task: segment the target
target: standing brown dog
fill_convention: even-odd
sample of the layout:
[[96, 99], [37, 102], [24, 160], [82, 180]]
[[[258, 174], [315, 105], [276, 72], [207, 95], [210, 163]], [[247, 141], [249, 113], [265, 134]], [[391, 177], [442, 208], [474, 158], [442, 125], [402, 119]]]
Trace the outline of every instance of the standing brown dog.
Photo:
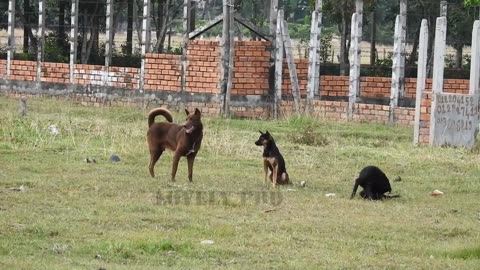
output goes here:
[[[149, 129], [147, 133], [147, 141], [150, 153], [150, 158], [149, 171], [151, 176], [154, 177], [154, 166], [164, 151], [168, 149], [174, 152], [171, 176], [171, 180], [175, 182], [175, 177], [179, 161], [182, 156], [186, 156], [188, 163], [188, 175], [189, 181], [192, 181], [194, 159], [200, 148], [203, 137], [203, 126], [201, 120], [201, 112], [196, 108], [194, 114], [185, 109], [187, 116], [186, 123], [183, 125], [174, 124], [172, 115], [167, 109], [161, 108], [150, 110], [148, 117], [148, 121]], [[162, 114], [168, 122], [155, 122], [155, 117]]]

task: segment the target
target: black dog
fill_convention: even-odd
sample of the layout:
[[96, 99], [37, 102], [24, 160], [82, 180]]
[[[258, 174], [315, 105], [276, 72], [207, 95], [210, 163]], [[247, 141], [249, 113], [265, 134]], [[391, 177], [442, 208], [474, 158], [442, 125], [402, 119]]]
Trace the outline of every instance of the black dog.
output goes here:
[[387, 177], [378, 167], [374, 166], [367, 166], [360, 171], [359, 177], [355, 180], [355, 184], [351, 195], [351, 199], [355, 196], [358, 186], [360, 186], [364, 189], [360, 192], [360, 196], [365, 199], [376, 200], [380, 200], [386, 198], [400, 197], [397, 195], [390, 195], [388, 196], [383, 193], [391, 192], [391, 187], [389, 181]]
[[[268, 174], [274, 188], [278, 184], [289, 184], [289, 178], [288, 174], [286, 170], [285, 162], [282, 155], [277, 147], [273, 138], [267, 130], [265, 134], [259, 131], [261, 135], [255, 143], [256, 145], [261, 146], [263, 145], [264, 149], [263, 154], [264, 166], [265, 178], [265, 182], [267, 182], [267, 176]], [[269, 174], [269, 169], [271, 173]]]

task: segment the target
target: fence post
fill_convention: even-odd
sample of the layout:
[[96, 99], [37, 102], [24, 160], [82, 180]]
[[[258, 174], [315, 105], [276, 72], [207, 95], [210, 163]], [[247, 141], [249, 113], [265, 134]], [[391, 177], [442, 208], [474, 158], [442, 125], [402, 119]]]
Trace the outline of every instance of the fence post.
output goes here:
[[434, 133], [436, 124], [433, 110], [436, 106], [437, 101], [436, 96], [437, 93], [442, 93], [443, 91], [444, 60], [445, 55], [446, 39], [447, 24], [447, 20], [445, 16], [437, 18], [436, 23], [435, 41], [434, 48], [433, 70], [432, 87], [432, 98], [431, 107], [432, 109], [430, 121], [430, 127], [429, 142], [433, 146], [435, 134]]
[[228, 47], [229, 45], [228, 54], [228, 65], [227, 82], [225, 96], [225, 105], [224, 116], [227, 117], [230, 115], [230, 106], [231, 90], [233, 86], [233, 81], [234, 59], [234, 47], [235, 43], [234, 38], [234, 15], [233, 0], [230, 0], [229, 4], [228, 17], [228, 40], [229, 38]]
[[69, 81], [72, 86], [75, 82], [74, 76], [74, 72], [77, 56], [77, 42], [78, 20], [78, 10], [79, 0], [72, 0], [71, 5], [71, 25], [69, 43], [70, 41], [70, 48], [69, 71]]
[[283, 20], [284, 12], [281, 8], [278, 12], [276, 32], [275, 53], [275, 81], [274, 104], [274, 115], [275, 119], [279, 119], [280, 106], [282, 91], [282, 80], [283, 66], [284, 48], [281, 25]]
[[414, 134], [413, 144], [416, 145], [419, 143], [419, 135], [420, 125], [421, 103], [422, 95], [425, 89], [426, 75], [427, 58], [428, 40], [428, 23], [426, 19], [422, 19], [421, 26], [419, 38], [419, 43], [417, 71], [416, 99], [415, 106]]
[[315, 63], [315, 72], [314, 95], [316, 96], [320, 96], [320, 67], [321, 61], [320, 57], [321, 43], [321, 39], [322, 17], [322, 0], [316, 0], [315, 3], [315, 11], [316, 9], [318, 15], [317, 16], [316, 21], [317, 19], [317, 38], [316, 55], [317, 55]]
[[471, 58], [470, 78], [469, 85], [469, 94], [474, 94], [478, 93], [480, 85], [480, 20], [475, 20], [473, 27], [472, 35]]
[[113, 10], [113, 1], [115, 0], [106, 0], [106, 33], [105, 54], [105, 63], [103, 77], [104, 87], [108, 86], [109, 74], [109, 67], [111, 62], [112, 50], [112, 44], [113, 46], [112, 38], [112, 34]]
[[289, 34], [288, 29], [288, 25], [286, 21], [282, 19], [282, 25], [281, 25], [284, 44], [286, 56], [289, 72], [292, 88], [292, 92], [294, 100], [295, 111], [298, 117], [300, 113], [300, 107], [299, 103], [300, 99], [300, 93], [296, 68], [293, 52], [292, 43]]
[[309, 55], [308, 75], [307, 92], [307, 96], [306, 111], [309, 113], [312, 109], [313, 104], [312, 103], [315, 93], [315, 88], [317, 73], [316, 66], [317, 68], [317, 58], [319, 58], [318, 51], [317, 46], [318, 48], [318, 38], [319, 34], [318, 23], [318, 18], [319, 14], [317, 8], [312, 14], [311, 23]]
[[356, 95], [360, 97], [360, 91], [361, 91], [360, 87], [361, 61], [361, 43], [362, 39], [363, 23], [363, 0], [356, 0], [356, 11], [357, 17], [356, 44], [356, 56], [357, 54], [356, 63], [356, 68], [357, 80]]
[[401, 58], [400, 56], [399, 78], [398, 83], [399, 81], [399, 96], [403, 97], [405, 94], [405, 74], [406, 44], [406, 34], [407, 24], [406, 26], [407, 20], [407, 0], [400, 0], [400, 13], [401, 35], [401, 41], [400, 52]]
[[37, 53], [36, 74], [36, 83], [37, 89], [41, 89], [41, 70], [42, 70], [41, 66], [43, 58], [44, 42], [45, 36], [44, 38], [45, 20], [45, 4], [44, 0], [38, 0], [38, 10], [39, 14], [38, 19], [37, 45]]
[[221, 104], [221, 114], [226, 117], [227, 113], [226, 111], [227, 105], [226, 106], [227, 99], [226, 99], [228, 83], [229, 67], [229, 63], [230, 37], [229, 39], [230, 31], [230, 20], [229, 18], [231, 14], [230, 11], [230, 0], [223, 0], [223, 23], [221, 45], [221, 73], [220, 82]]
[[401, 71], [402, 73], [401, 66], [402, 37], [401, 20], [401, 16], [397, 14], [396, 18], [394, 36], [394, 48], [393, 55], [391, 89], [389, 115], [389, 122], [393, 124], [395, 121], [395, 112], [394, 114], [395, 109], [398, 105], [398, 101], [400, 89]]
[[11, 69], [12, 63], [11, 63], [14, 57], [15, 47], [15, 38], [14, 34], [15, 30], [15, 0], [9, 0], [8, 13], [8, 34], [7, 55], [7, 65], [6, 76], [7, 80], [11, 80]]
[[358, 54], [358, 38], [357, 34], [358, 28], [357, 13], [353, 13], [351, 21], [351, 36], [350, 59], [350, 64], [349, 87], [349, 94], [348, 115], [348, 119], [352, 120], [353, 116], [354, 106], [356, 101], [356, 97], [358, 92], [359, 82], [359, 76], [357, 67], [359, 55]]
[[150, 22], [150, 0], [143, 0], [143, 5], [142, 28], [142, 35], [141, 33], [142, 38], [141, 43], [141, 65], [140, 69], [139, 86], [139, 93], [144, 93], [145, 78], [146, 54], [148, 53], [149, 49], [147, 45], [147, 36], [148, 28], [147, 26]]
[[[181, 68], [180, 72], [181, 76], [181, 101], [182, 105], [180, 106], [185, 106], [186, 81], [187, 65], [187, 56], [188, 42], [189, 38], [188, 37], [190, 30], [190, 25], [189, 10], [191, 2], [191, 0], [184, 0], [183, 7], [183, 29], [184, 33], [183, 34], [182, 47], [181, 64]], [[180, 110], [182, 109], [181, 107]]]

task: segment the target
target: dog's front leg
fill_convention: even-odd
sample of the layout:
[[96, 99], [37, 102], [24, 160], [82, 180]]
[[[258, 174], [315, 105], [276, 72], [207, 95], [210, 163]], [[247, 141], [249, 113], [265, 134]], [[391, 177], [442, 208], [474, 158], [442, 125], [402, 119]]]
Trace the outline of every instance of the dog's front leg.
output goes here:
[[179, 161], [181, 157], [180, 151], [176, 151], [173, 158], [172, 170], [171, 175], [171, 181], [175, 181], [175, 178], [178, 166]]
[[195, 153], [193, 153], [187, 156], [188, 168], [188, 177], [190, 182], [192, 182], [193, 172], [193, 168], [195, 156]]
[[269, 165], [267, 160], [264, 160], [264, 167], [265, 179], [265, 183], [267, 183], [268, 176], [269, 170]]
[[275, 188], [277, 183], [278, 171], [278, 165], [274, 165], [276, 166], [273, 166], [273, 187]]

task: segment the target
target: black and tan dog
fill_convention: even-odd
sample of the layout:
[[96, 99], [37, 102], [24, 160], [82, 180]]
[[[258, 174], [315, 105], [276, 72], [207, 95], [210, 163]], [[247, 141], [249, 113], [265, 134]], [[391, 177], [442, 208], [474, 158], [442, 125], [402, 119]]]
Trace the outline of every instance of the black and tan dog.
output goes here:
[[399, 195], [387, 195], [384, 193], [388, 192], [390, 193], [392, 189], [391, 188], [389, 180], [385, 174], [378, 167], [374, 166], [367, 166], [361, 170], [359, 176], [355, 181], [355, 182], [351, 196], [351, 200], [355, 195], [359, 185], [364, 189], [360, 192], [360, 196], [365, 199], [376, 200], [386, 199], [391, 198], [399, 197]]
[[[154, 178], [154, 168], [155, 164], [166, 149], [173, 150], [174, 154], [171, 175], [171, 180], [175, 182], [175, 177], [177, 170], [179, 161], [182, 156], [186, 156], [188, 163], [188, 175], [189, 181], [192, 181], [193, 169], [194, 160], [200, 148], [203, 137], [203, 125], [201, 121], [201, 112], [196, 108], [194, 114], [185, 109], [187, 116], [186, 123], [182, 125], [174, 124], [172, 114], [166, 109], [162, 108], [158, 108], [150, 111], [148, 115], [148, 124], [149, 128], [147, 134], [147, 142], [150, 153], [149, 173]], [[155, 122], [155, 117], [159, 115], [163, 115], [168, 122]]]
[[264, 147], [263, 155], [264, 165], [265, 178], [265, 182], [267, 182], [267, 177], [268, 175], [274, 188], [278, 184], [289, 184], [289, 178], [288, 174], [286, 170], [285, 162], [282, 155], [277, 147], [273, 138], [269, 132], [263, 133], [259, 131], [261, 135], [255, 143], [256, 145]]

